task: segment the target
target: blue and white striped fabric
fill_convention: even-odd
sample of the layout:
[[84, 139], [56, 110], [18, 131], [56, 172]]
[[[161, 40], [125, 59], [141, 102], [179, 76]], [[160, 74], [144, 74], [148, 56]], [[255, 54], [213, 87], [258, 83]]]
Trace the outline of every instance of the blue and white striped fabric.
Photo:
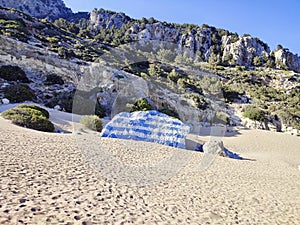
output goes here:
[[127, 139], [141, 141], [152, 142], [178, 148], [185, 148], [185, 139], [190, 130], [189, 126], [186, 125], [179, 120], [164, 114], [157, 111], [151, 110], [153, 111], [143, 111], [135, 112], [131, 113], [123, 112], [115, 116], [104, 128], [101, 133], [101, 137], [116, 138], [123, 139]]

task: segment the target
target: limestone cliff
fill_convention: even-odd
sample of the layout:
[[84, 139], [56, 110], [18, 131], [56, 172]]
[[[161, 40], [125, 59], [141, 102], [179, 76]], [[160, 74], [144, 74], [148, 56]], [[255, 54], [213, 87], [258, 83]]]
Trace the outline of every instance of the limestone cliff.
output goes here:
[[286, 66], [286, 69], [293, 70], [299, 73], [300, 69], [300, 58], [292, 53], [284, 50], [278, 51], [272, 52], [267, 44], [258, 39], [248, 35], [239, 36], [238, 34], [230, 32], [226, 30], [206, 25], [199, 26], [189, 25], [169, 24], [165, 22], [161, 22], [151, 19], [134, 20], [130, 18], [123, 13], [117, 13], [100, 9], [102, 10], [93, 10], [90, 14], [90, 21], [92, 26], [97, 30], [101, 28], [108, 29], [114, 27], [125, 30], [124, 35], [129, 35], [133, 41], [148, 41], [150, 40], [175, 43], [181, 52], [187, 51], [191, 57], [198, 61], [212, 62], [212, 63], [228, 65], [253, 66], [253, 61], [255, 57], [259, 57], [264, 67], [268, 60], [275, 62], [272, 55], [275, 52], [276, 58], [276, 63], [282, 65]]
[[40, 18], [47, 18], [51, 19], [62, 18], [66, 18], [71, 15], [73, 14], [71, 9], [66, 7], [66, 6], [63, 1], [64, 0], [0, 0], [0, 6], [5, 7], [14, 8], [18, 9], [35, 17]]
[[296, 54], [289, 52], [289, 50], [285, 49], [278, 49], [274, 51], [275, 59], [277, 68], [282, 69], [287, 69], [292, 70], [298, 72], [300, 72], [300, 57]]
[[239, 37], [239, 38], [236, 42], [228, 44], [229, 43], [224, 42], [223, 60], [227, 55], [231, 54], [233, 59], [234, 61], [235, 59], [236, 64], [241, 66], [243, 65], [248, 66], [252, 65], [253, 60], [255, 56], [262, 57], [264, 56], [269, 57], [270, 53], [270, 49], [266, 44], [262, 42], [257, 39], [250, 36], [242, 36], [244, 37]]
[[130, 17], [127, 16], [123, 13], [117, 13], [101, 9], [99, 10], [93, 10], [90, 14], [90, 19], [91, 25], [95, 28], [93, 29], [98, 29], [103, 28], [108, 29], [112, 27], [113, 26], [117, 27], [119, 29], [126, 23], [131, 20]]

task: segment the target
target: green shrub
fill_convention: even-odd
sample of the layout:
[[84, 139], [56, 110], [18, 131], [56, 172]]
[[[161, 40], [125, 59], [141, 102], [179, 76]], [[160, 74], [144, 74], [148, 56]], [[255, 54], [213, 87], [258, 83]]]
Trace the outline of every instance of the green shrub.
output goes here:
[[167, 115], [175, 118], [180, 119], [179, 115], [176, 111], [166, 108], [162, 108], [164, 109], [161, 109], [158, 111]]
[[0, 78], [1, 78], [8, 81], [19, 81], [25, 83], [29, 83], [29, 79], [27, 78], [26, 74], [20, 67], [16, 66], [5, 65], [0, 67]]
[[45, 83], [45, 85], [50, 85], [57, 84], [62, 85], [64, 84], [64, 80], [59, 76], [55, 74], [50, 74], [48, 75], [47, 75]]
[[48, 132], [53, 132], [54, 130], [54, 126], [51, 121], [48, 120], [43, 114], [43, 113], [38, 110], [30, 108], [13, 108], [2, 113], [1, 115], [6, 119], [10, 120], [15, 124], [24, 127], [36, 130]]
[[46, 41], [47, 41], [51, 43], [58, 43], [59, 41], [60, 40], [56, 37], [46, 37]]
[[272, 60], [267, 60], [265, 66], [269, 68], [274, 68], [275, 66], [275, 62]]
[[27, 101], [36, 101], [36, 97], [34, 92], [30, 89], [28, 85], [22, 84], [16, 84], [18, 85], [11, 86], [4, 89], [4, 94], [6, 98], [10, 100], [10, 102], [17, 103]]
[[253, 59], [253, 65], [257, 67], [261, 66], [262, 64], [261, 58], [259, 56], [255, 56]]
[[230, 120], [230, 116], [227, 113], [219, 111], [217, 112], [216, 113], [215, 117], [213, 121], [215, 122], [213, 123], [217, 123], [226, 125], [228, 124]]
[[145, 111], [152, 110], [154, 109], [150, 103], [148, 102], [146, 98], [141, 98], [137, 100], [136, 103], [131, 106], [130, 111], [130, 112], [139, 111]]
[[88, 116], [83, 116], [80, 121], [80, 123], [84, 125], [86, 127], [92, 130], [98, 131], [99, 132], [103, 129], [102, 122], [99, 118], [98, 116], [94, 115], [86, 115]]
[[276, 113], [276, 114], [282, 123], [286, 125], [286, 126], [290, 126], [296, 129], [299, 129], [300, 131], [300, 122], [297, 115], [292, 114], [292, 113], [285, 109], [281, 110], [278, 110]]
[[48, 111], [45, 109], [36, 105], [23, 104], [16, 107], [18, 108], [22, 108], [20, 109], [25, 108], [34, 109], [40, 111], [44, 117], [47, 117], [45, 118], [49, 119], [49, 115], [50, 116]]
[[252, 120], [263, 122], [265, 118], [265, 112], [257, 107], [252, 105], [250, 105], [245, 108], [243, 116]]
[[195, 107], [199, 109], [204, 110], [208, 107], [208, 103], [206, 101], [201, 95], [195, 93], [192, 93], [188, 94], [184, 94], [183, 96], [187, 98], [192, 100], [194, 104]]
[[181, 76], [174, 68], [167, 76], [167, 78], [171, 81], [175, 83], [177, 83], [178, 79], [182, 77]]
[[223, 96], [227, 102], [231, 102], [231, 103], [235, 101], [233, 100], [239, 99], [239, 95], [243, 95], [244, 94], [243, 90], [239, 89], [240, 87], [225, 85], [223, 85], [222, 90]]

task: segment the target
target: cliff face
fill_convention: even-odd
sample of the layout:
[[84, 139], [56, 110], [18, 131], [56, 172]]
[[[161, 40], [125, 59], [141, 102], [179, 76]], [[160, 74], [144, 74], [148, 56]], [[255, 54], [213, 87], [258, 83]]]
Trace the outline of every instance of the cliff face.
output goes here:
[[113, 26], [117, 27], [119, 29], [126, 23], [131, 20], [130, 18], [123, 13], [116, 13], [108, 11], [100, 10], [93, 10], [90, 14], [90, 19], [91, 25], [95, 28], [93, 29], [98, 29], [102, 28], [109, 29]]
[[22, 42], [9, 38], [1, 36], [0, 45], [1, 45], [0, 56], [0, 60], [1, 64], [18, 66], [22, 68], [27, 71], [36, 71], [34, 72], [42, 71], [46, 71], [49, 73], [54, 73], [60, 76], [69, 81], [76, 82], [77, 78], [81, 74], [80, 70], [80, 66], [75, 62], [68, 60], [63, 60], [58, 57], [58, 54], [47, 50], [47, 48], [41, 48]]
[[51, 19], [62, 18], [66, 18], [71, 15], [73, 14], [71, 9], [66, 7], [66, 6], [62, 0], [0, 0], [0, 6], [5, 7], [14, 8], [18, 9], [35, 17], [40, 18], [47, 18]]
[[[238, 35], [222, 29], [218, 29], [208, 26], [189, 28], [181, 26], [173, 26], [160, 22], [146, 23], [142, 20], [134, 20], [130, 18], [123, 13], [115, 13], [110, 11], [100, 10], [95, 10], [90, 13], [90, 21], [93, 28], [97, 30], [104, 29], [109, 29], [114, 26], [119, 29], [125, 29], [124, 35], [129, 35], [134, 41], [156, 41], [169, 42], [178, 46], [178, 50], [182, 52], [187, 51], [190, 57], [200, 61], [222, 63], [229, 65], [235, 64], [241, 66], [252, 66], [255, 57], [259, 57], [261, 59], [263, 67], [267, 60], [274, 60], [272, 52], [267, 44], [256, 38], [249, 36], [251, 35], [238, 36]], [[292, 53], [283, 50], [281, 51], [273, 51], [276, 57], [274, 63], [285, 66], [288, 69], [300, 72], [300, 58]]]
[[138, 34], [133, 36], [137, 37], [137, 40], [154, 40], [170, 42], [175, 42], [181, 50], [189, 52], [192, 57], [200, 59], [200, 61], [209, 61], [213, 54], [217, 52], [219, 55], [219, 60], [225, 61], [228, 54], [234, 60], [237, 65], [251, 66], [254, 57], [258, 56], [262, 57], [264, 53], [268, 58], [270, 54], [270, 50], [267, 44], [261, 42], [249, 36], [245, 37], [239, 37], [237, 41], [231, 43], [232, 35], [219, 36], [214, 28], [210, 27], [201, 28], [188, 32], [174, 28], [170, 28], [165, 26], [160, 23], [154, 23], [156, 24], [147, 25], [145, 29], [141, 30]]
[[233, 43], [229, 44], [225, 42], [224, 45], [223, 60], [226, 55], [231, 54], [237, 65], [241, 65], [250, 66], [255, 56], [263, 57], [263, 55], [267, 56], [268, 58], [270, 55], [270, 48], [265, 44], [250, 36], [246, 36], [244, 37], [239, 37], [238, 41], [237, 41]]
[[[263, 67], [268, 59], [273, 61], [278, 68], [283, 68], [300, 72], [300, 58], [296, 55], [284, 49], [276, 50], [272, 53], [268, 45], [257, 38], [249, 36], [241, 36], [222, 29], [218, 29], [208, 26], [173, 25], [156, 21], [153, 19], [134, 20], [123, 13], [118, 13], [102, 9], [93, 11], [89, 13], [81, 13], [73, 14], [71, 9], [67, 8], [62, 0], [0, 0], [0, 5], [6, 7], [13, 7], [39, 18], [47, 18], [51, 19], [64, 18], [74, 22], [89, 18], [91, 27], [97, 32], [106, 29], [117, 28], [118, 30], [122, 29], [122, 35], [129, 35], [133, 41], [156, 41], [169, 42], [178, 46], [177, 52], [187, 52], [189, 57], [193, 58], [197, 61], [204, 61], [218, 64], [248, 66], [252, 66], [255, 57], [260, 57]], [[275, 61], [272, 56], [275, 55]]]
[[300, 72], [300, 57], [296, 54], [294, 54], [285, 49], [279, 49], [274, 52], [276, 63], [277, 68], [281, 69], [285, 68], [286, 69], [293, 70], [297, 72]]
[[234, 60], [236, 65], [240, 65], [251, 66], [253, 61], [254, 57], [270, 57], [270, 49], [267, 44], [256, 38], [249, 36], [240, 37], [236, 34], [231, 33], [222, 29], [217, 29], [213, 27], [207, 26], [189, 28], [178, 25], [173, 27], [167, 24], [160, 22], [146, 23], [142, 21], [132, 20], [122, 13], [115, 13], [103, 10], [97, 11], [94, 10], [90, 15], [90, 19], [92, 26], [96, 29], [100, 30], [101, 28], [108, 29], [115, 25], [118, 29], [125, 28], [125, 35], [129, 35], [134, 41], [150, 41], [169, 42], [178, 46], [178, 50], [182, 52], [187, 51], [190, 57], [200, 61], [209, 61], [211, 56], [213, 62], [214, 61], [219, 62], [226, 61], [226, 57], [230, 56], [230, 59]]

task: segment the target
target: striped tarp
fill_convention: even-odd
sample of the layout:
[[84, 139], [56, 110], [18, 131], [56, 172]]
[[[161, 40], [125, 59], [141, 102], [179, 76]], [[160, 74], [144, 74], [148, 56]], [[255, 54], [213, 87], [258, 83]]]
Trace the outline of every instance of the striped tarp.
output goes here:
[[104, 128], [101, 133], [101, 136], [104, 137], [135, 140], [140, 141], [152, 142], [178, 148], [185, 148], [185, 140], [186, 136], [189, 132], [190, 128], [179, 120], [164, 114], [157, 111], [151, 110], [153, 111], [140, 111], [131, 113], [123, 112], [115, 116]]

